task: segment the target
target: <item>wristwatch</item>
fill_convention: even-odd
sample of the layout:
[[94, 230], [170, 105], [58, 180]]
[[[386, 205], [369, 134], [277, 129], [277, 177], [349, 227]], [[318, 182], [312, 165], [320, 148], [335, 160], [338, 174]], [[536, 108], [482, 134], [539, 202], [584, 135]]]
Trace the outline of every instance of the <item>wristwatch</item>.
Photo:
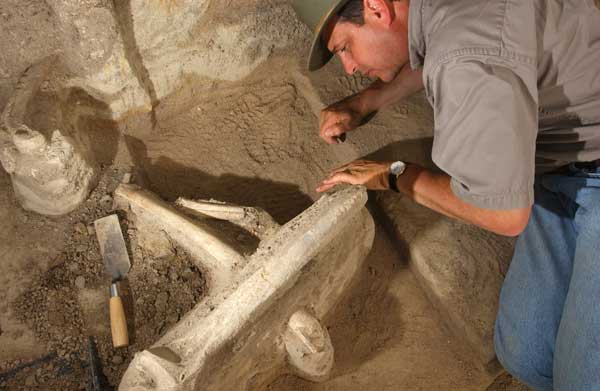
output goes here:
[[404, 172], [406, 168], [406, 164], [404, 162], [400, 161], [396, 161], [390, 164], [390, 173], [388, 174], [388, 178], [390, 189], [396, 192], [399, 192], [397, 185], [397, 180], [398, 176], [402, 175]]

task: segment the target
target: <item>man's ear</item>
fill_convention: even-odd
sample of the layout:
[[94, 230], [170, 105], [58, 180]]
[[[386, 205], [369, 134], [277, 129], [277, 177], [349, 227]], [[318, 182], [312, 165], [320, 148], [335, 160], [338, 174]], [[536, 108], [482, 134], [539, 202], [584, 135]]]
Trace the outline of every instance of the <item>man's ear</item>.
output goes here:
[[393, 22], [394, 18], [394, 9], [391, 1], [385, 0], [364, 0], [364, 14], [365, 22], [369, 22], [373, 23], [380, 24], [387, 27]]

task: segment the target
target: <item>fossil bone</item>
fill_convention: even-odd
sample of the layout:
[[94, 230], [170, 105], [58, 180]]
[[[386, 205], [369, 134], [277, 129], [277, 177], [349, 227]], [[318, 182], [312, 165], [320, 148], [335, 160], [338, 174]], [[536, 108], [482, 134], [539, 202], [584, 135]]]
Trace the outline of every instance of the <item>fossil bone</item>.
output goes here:
[[[374, 228], [372, 219], [364, 207], [367, 197], [363, 187], [350, 187], [324, 196], [308, 209], [280, 228], [260, 244], [256, 252], [242, 261], [243, 267], [222, 256], [217, 260], [213, 246], [219, 233], [207, 235], [205, 226], [179, 214], [151, 193], [129, 185], [121, 185], [114, 194], [117, 204], [128, 211], [137, 229], [160, 230], [185, 247], [208, 275], [209, 281], [214, 281], [212, 274], [220, 274], [218, 287], [211, 286], [208, 295], [149, 349], [136, 354], [125, 374], [119, 387], [120, 391], [237, 390], [255, 389], [280, 373], [291, 372], [312, 380], [324, 380], [333, 366], [333, 350], [328, 334], [320, 323], [337, 301], [354, 276], [372, 244]], [[233, 219], [239, 208], [224, 205], [216, 208], [218, 217]], [[191, 237], [206, 238], [192, 243]], [[201, 206], [204, 211], [211, 208]]]
[[286, 349], [288, 356], [288, 361], [294, 368], [299, 375], [310, 380], [317, 381], [327, 379], [332, 369], [334, 361], [334, 352], [329, 333], [322, 326], [317, 319], [304, 310], [299, 310], [290, 317], [287, 331], [283, 336]]
[[260, 208], [256, 207], [245, 207], [233, 205], [213, 200], [205, 201], [201, 200], [197, 201], [190, 200], [183, 198], [179, 198], [175, 203], [185, 210], [200, 217], [210, 217], [228, 221], [245, 229], [262, 239], [266, 239], [278, 230], [280, 226], [267, 212]]
[[24, 208], [45, 215], [61, 215], [71, 211], [84, 201], [95, 184], [96, 168], [83, 155], [80, 148], [74, 139], [65, 135], [58, 129], [53, 130], [46, 136], [39, 131], [31, 128], [27, 123], [28, 117], [27, 108], [51, 69], [52, 59], [48, 59], [29, 68], [20, 79], [15, 92], [8, 102], [1, 116], [2, 127], [0, 141], [0, 161], [5, 170], [10, 174], [16, 197]]

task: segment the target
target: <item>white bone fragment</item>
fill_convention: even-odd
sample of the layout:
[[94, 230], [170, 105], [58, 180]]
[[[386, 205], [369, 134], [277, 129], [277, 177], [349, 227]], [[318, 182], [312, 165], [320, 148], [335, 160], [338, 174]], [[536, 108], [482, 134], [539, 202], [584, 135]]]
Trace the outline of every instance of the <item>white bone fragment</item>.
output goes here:
[[288, 361], [293, 367], [298, 375], [309, 380], [316, 381], [321, 381], [327, 379], [331, 372], [334, 362], [334, 351], [328, 331], [322, 327], [319, 321], [305, 310], [299, 310], [289, 318], [287, 330], [283, 337], [286, 350], [288, 354]]
[[175, 203], [185, 210], [200, 217], [211, 217], [216, 219], [225, 220], [239, 226], [255, 235], [261, 239], [264, 239], [273, 234], [278, 230], [280, 226], [269, 213], [258, 207], [244, 207], [220, 202], [212, 200], [208, 201], [200, 200], [196, 201], [180, 198]]

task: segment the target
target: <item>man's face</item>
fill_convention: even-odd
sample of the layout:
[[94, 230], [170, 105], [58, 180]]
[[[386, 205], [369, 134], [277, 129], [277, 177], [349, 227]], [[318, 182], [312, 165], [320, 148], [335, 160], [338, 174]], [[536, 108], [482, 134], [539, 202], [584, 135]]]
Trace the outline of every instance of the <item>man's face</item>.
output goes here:
[[323, 38], [331, 52], [339, 56], [345, 70], [349, 75], [358, 72], [372, 78], [378, 78], [385, 82], [391, 82], [400, 70], [408, 61], [408, 31], [406, 25], [398, 21], [391, 23], [383, 23], [375, 17], [370, 17], [365, 14], [365, 23], [361, 26], [345, 21], [340, 21], [338, 17], [332, 20], [324, 31]]

